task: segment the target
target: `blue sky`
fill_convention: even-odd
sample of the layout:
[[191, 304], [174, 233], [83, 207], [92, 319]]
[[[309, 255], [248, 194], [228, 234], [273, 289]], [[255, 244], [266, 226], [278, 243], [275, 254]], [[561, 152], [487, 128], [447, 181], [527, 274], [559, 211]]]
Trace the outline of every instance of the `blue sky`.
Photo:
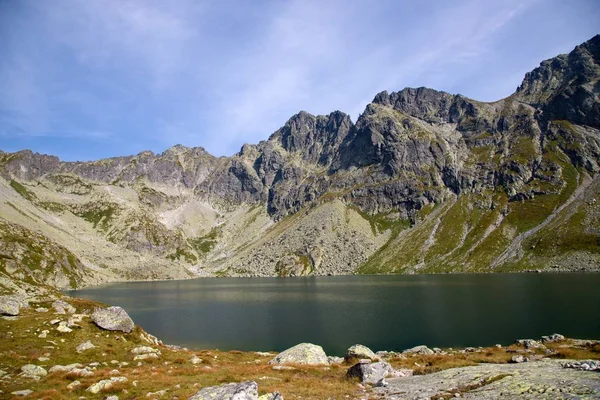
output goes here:
[[244, 0], [176, 1], [131, 0], [0, 0], [0, 150], [14, 151], [26, 148], [56, 155], [65, 160], [87, 160], [138, 153], [148, 149], [158, 153], [178, 143], [190, 146], [202, 146], [215, 155], [232, 155], [244, 144], [264, 140], [300, 109], [319, 115], [342, 109], [355, 119], [378, 91], [425, 86], [489, 102], [512, 94], [526, 72], [537, 66], [540, 61], [571, 50], [575, 46], [600, 32], [600, 2], [596, 0], [490, 0], [424, 1], [378, 0], [302, 0], [276, 1]]

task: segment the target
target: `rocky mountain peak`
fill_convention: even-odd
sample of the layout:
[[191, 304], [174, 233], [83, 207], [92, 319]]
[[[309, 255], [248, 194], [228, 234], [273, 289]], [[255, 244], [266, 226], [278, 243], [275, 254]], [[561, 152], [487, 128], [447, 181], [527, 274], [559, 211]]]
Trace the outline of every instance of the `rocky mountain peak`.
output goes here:
[[594, 127], [600, 127], [600, 85], [598, 84], [600, 75], [600, 35], [597, 35], [588, 41], [578, 46], [567, 55], [564, 54], [542, 62], [539, 67], [526, 74], [522, 83], [517, 89], [515, 97], [522, 101], [533, 105], [543, 111], [546, 120], [569, 120], [577, 123]]

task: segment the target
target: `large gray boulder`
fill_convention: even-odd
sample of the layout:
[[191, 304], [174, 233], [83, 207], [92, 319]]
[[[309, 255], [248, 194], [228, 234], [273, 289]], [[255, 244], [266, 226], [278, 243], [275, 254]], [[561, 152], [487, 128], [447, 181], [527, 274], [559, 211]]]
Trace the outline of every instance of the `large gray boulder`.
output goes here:
[[217, 386], [207, 387], [202, 389], [188, 399], [189, 400], [258, 400], [258, 387], [256, 382], [252, 381], [246, 381], [248, 382], [236, 383], [230, 383]]
[[0, 314], [5, 315], [11, 316], [15, 316], [19, 315], [20, 309], [20, 302], [16, 299], [6, 296], [2, 296], [4, 297], [0, 297]]
[[268, 363], [273, 364], [295, 364], [318, 365], [327, 365], [329, 364], [327, 356], [322, 347], [320, 346], [309, 343], [301, 343], [280, 353]]
[[373, 361], [380, 359], [371, 349], [363, 345], [359, 344], [355, 344], [349, 348], [346, 352], [345, 357], [345, 361], [349, 362], [353, 360], [362, 359], [369, 359]]
[[362, 383], [376, 384], [382, 379], [392, 374], [394, 370], [390, 364], [386, 362], [378, 362], [374, 363], [358, 363], [351, 367], [347, 372], [346, 376], [349, 378], [359, 378]]
[[114, 307], [109, 307], [105, 309], [96, 309], [91, 317], [95, 324], [104, 329], [114, 331], [120, 331], [129, 333], [134, 329], [135, 324], [124, 309], [115, 305]]

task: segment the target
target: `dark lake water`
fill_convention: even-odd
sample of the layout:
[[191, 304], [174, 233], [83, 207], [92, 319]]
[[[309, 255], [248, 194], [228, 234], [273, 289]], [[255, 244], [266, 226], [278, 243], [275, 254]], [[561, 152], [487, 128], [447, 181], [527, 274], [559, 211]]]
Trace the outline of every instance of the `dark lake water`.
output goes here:
[[195, 348], [279, 351], [302, 342], [310, 342], [322, 345], [328, 354], [342, 355], [349, 346], [356, 343], [364, 344], [375, 350], [400, 350], [421, 344], [439, 347], [480, 346], [511, 343], [518, 338], [535, 338], [556, 332], [572, 337], [600, 339], [600, 274], [488, 274], [480, 275], [347, 276], [343, 277], [271, 278], [206, 278], [183, 281], [143, 282], [115, 284], [69, 292], [73, 296], [96, 300], [125, 308], [136, 323], [165, 342]]

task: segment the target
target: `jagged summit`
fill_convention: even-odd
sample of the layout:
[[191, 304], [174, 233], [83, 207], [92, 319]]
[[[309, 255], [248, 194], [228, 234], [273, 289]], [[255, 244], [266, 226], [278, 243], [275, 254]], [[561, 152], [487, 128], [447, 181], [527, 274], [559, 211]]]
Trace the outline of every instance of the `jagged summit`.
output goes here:
[[330, 274], [365, 272], [434, 272], [539, 269], [553, 265], [570, 269], [572, 257], [581, 257], [593, 268], [600, 268], [598, 230], [600, 215], [596, 199], [600, 166], [600, 62], [600, 35], [569, 52], [546, 61], [526, 76], [514, 95], [489, 104], [427, 88], [406, 88], [398, 92], [379, 92], [355, 123], [342, 111], [316, 116], [301, 110], [266, 140], [254, 145], [246, 145], [232, 157], [214, 157], [200, 147], [174, 146], [157, 155], [150, 152], [89, 162], [62, 162], [56, 157], [24, 151], [0, 154], [1, 193], [0, 216], [9, 223], [42, 233], [111, 279], [124, 275], [123, 263], [114, 261], [124, 256], [128, 261], [126, 269], [139, 279], [154, 275], [155, 269], [146, 270], [148, 264], [165, 266], [157, 277], [170, 277], [188, 270], [190, 274], [251, 275]]

